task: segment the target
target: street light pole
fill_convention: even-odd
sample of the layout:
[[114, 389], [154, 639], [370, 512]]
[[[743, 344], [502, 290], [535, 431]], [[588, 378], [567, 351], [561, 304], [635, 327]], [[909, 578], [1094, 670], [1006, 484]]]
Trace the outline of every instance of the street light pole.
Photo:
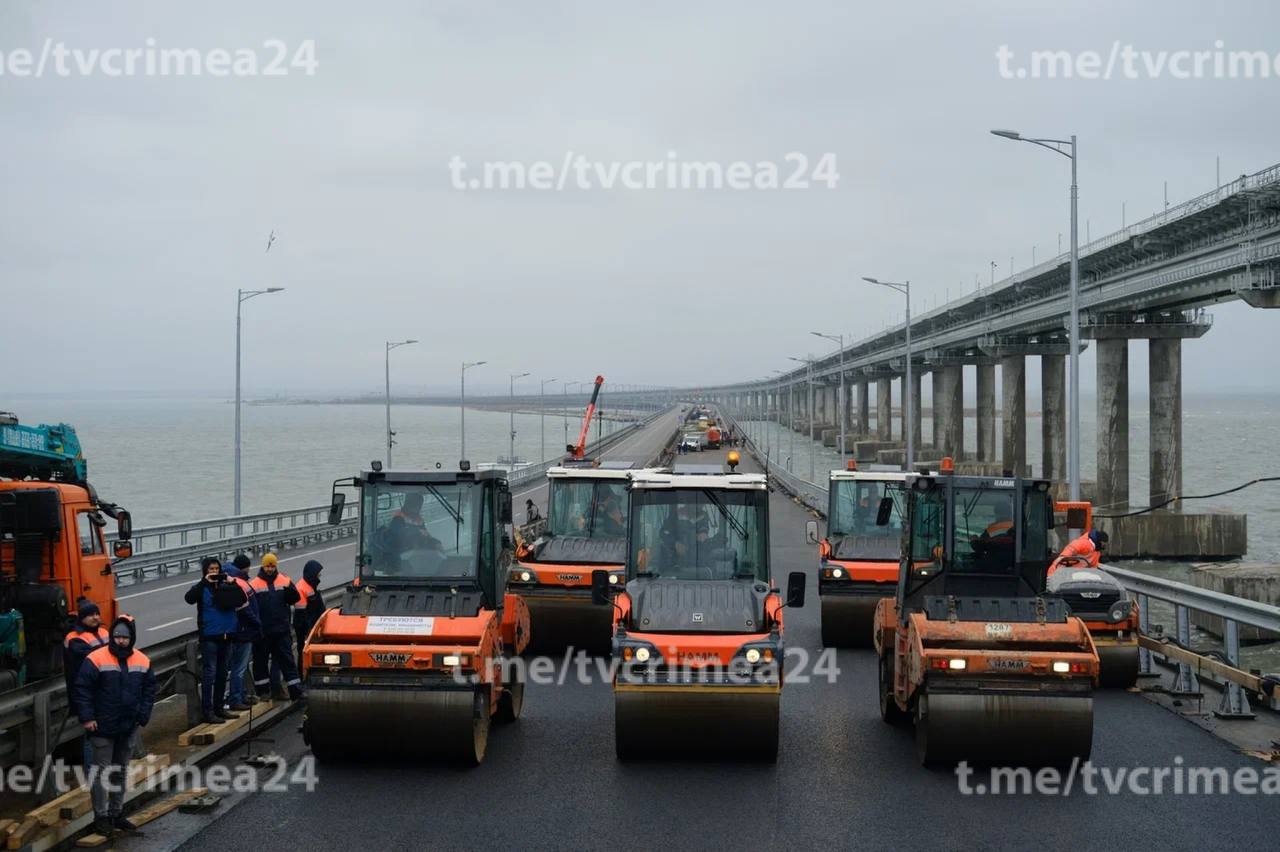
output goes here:
[[545, 443], [545, 388], [547, 384], [558, 380], [554, 378], [541, 380], [540, 392], [541, 438], [540, 462], [546, 462]]
[[905, 436], [906, 449], [904, 470], [910, 472], [914, 466], [914, 442], [915, 420], [914, 403], [915, 389], [912, 362], [910, 282], [889, 282], [863, 276], [863, 280], [870, 283], [888, 287], [903, 293], [905, 300], [905, 383], [903, 404], [906, 419]]
[[844, 343], [843, 333], [837, 336], [818, 332], [810, 332], [814, 335], [837, 343], [839, 350], [839, 367], [840, 373], [839, 377], [837, 407], [837, 415], [839, 419], [839, 446], [842, 459], [846, 452], [845, 415], [846, 411], [845, 406], [844, 363], [843, 359]]
[[803, 358], [795, 357], [789, 359], [807, 364], [807, 376], [808, 392], [807, 413], [809, 428], [809, 468], [809, 481], [813, 482], [815, 478], [814, 449], [814, 429], [813, 425], [814, 417], [813, 360], [810, 356]]
[[468, 369], [486, 364], [488, 361], [480, 361], [476, 362], [463, 362], [461, 366], [460, 393], [460, 437], [461, 443], [460, 456], [460, 460], [466, 460], [465, 441], [465, 374]]
[[282, 292], [284, 287], [270, 287], [265, 289], [255, 290], [237, 289], [236, 331], [235, 399], [234, 456], [234, 514], [238, 516], [241, 512], [241, 309], [243, 302], [260, 295]]
[[391, 399], [389, 365], [389, 355], [391, 350], [403, 346], [417, 343], [417, 340], [411, 339], [397, 342], [386, 341], [385, 348], [386, 402], [386, 440], [387, 444], [386, 465], [389, 470], [392, 465], [392, 448], [394, 444], [394, 433], [391, 427]]
[[1026, 138], [1016, 131], [992, 130], [992, 134], [1003, 138], [1037, 145], [1066, 157], [1071, 161], [1070, 224], [1069, 347], [1069, 383], [1068, 476], [1070, 500], [1077, 501], [1080, 497], [1080, 412], [1079, 379], [1080, 297], [1079, 274], [1078, 215], [1078, 180], [1077, 171], [1078, 159], [1077, 136], [1073, 134], [1068, 140]]
[[526, 372], [518, 374], [510, 374], [509, 398], [510, 404], [510, 456], [509, 460], [512, 472], [514, 472], [516, 460], [514, 443], [516, 434], [514, 423], [514, 383], [515, 379], [529, 376], [531, 373]]

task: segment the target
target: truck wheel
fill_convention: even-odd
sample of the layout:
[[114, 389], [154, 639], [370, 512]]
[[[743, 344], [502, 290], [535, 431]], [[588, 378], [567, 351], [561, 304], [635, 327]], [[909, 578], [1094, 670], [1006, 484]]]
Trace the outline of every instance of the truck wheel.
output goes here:
[[507, 671], [512, 678], [500, 695], [494, 720], [499, 723], [506, 724], [515, 722], [521, 715], [524, 697], [525, 685], [522, 676], [515, 667]]
[[894, 665], [892, 656], [887, 653], [882, 653], [879, 658], [879, 695], [880, 713], [883, 721], [894, 726], [905, 726], [909, 720], [909, 715], [899, 707], [894, 698]]

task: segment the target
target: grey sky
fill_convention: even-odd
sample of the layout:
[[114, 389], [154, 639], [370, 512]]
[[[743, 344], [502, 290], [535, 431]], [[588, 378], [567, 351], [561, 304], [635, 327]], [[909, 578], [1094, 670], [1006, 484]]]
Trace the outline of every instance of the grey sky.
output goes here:
[[[1114, 39], [1152, 50], [1228, 48], [1280, 51], [1280, 7], [1268, 2], [1143, 4], [1018, 2], [881, 4], [823, 3], [383, 3], [368, 7], [323, 3], [6, 3], [0, 7], [0, 55], [54, 39], [82, 49], [142, 46], [259, 48], [265, 40], [316, 41], [317, 74], [238, 78], [0, 77], [0, 278], [6, 322], [0, 345], [8, 392], [117, 388], [227, 393], [232, 383], [235, 287], [287, 286], [288, 292], [246, 305], [246, 384], [253, 393], [377, 389], [382, 381], [383, 340], [416, 336], [423, 344], [394, 354], [399, 390], [453, 389], [462, 358], [491, 361], [469, 377], [475, 389], [505, 390], [507, 373], [685, 385], [762, 376], [794, 355], [826, 350], [809, 330], [866, 334], [899, 317], [894, 295], [857, 283], [862, 274], [913, 280], [923, 307], [988, 279], [990, 260], [1020, 268], [1052, 254], [1067, 225], [1067, 161], [987, 135], [991, 126], [1081, 137], [1082, 214], [1095, 238], [1120, 226], [1122, 201], [1132, 222], [1161, 208], [1165, 179], [1173, 203], [1212, 188], [1217, 154], [1224, 180], [1280, 162], [1280, 80], [1005, 80], [997, 73], [996, 48], [1107, 51]], [[838, 157], [839, 188], [798, 191], [456, 191], [449, 183], [448, 158], [560, 162], [567, 150], [598, 160], [775, 160], [790, 152]], [[1217, 306], [1215, 331], [1184, 348], [1187, 389], [1280, 388], [1276, 373], [1239, 368], [1268, 361], [1280, 314]], [[1132, 370], [1145, 375], [1144, 347], [1133, 346]], [[269, 255], [262, 250], [272, 228], [279, 238]]]

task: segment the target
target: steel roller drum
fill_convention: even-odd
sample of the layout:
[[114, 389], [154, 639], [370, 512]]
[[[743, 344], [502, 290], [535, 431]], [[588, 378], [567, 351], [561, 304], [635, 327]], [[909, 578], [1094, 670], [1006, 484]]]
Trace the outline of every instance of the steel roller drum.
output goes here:
[[679, 758], [714, 756], [723, 758], [774, 762], [777, 756], [779, 726], [780, 690], [775, 687], [766, 689], [701, 687], [618, 688], [615, 692], [615, 736], [617, 756], [623, 760], [651, 757]]
[[562, 654], [569, 648], [585, 651], [589, 654], [603, 655], [609, 652], [612, 639], [612, 606], [596, 606], [581, 600], [562, 600], [523, 596], [530, 613], [530, 641], [525, 650], [525, 654]]
[[321, 761], [348, 761], [390, 759], [440, 759], [478, 765], [484, 758], [490, 723], [488, 703], [484, 693], [469, 689], [423, 690], [405, 686], [381, 688], [334, 688], [314, 687], [308, 690], [304, 733], [314, 755]]
[[937, 693], [920, 697], [916, 719], [916, 750], [920, 762], [925, 765], [950, 764], [960, 761], [993, 766], [1066, 766], [1075, 758], [1085, 761], [1091, 753], [1093, 730], [1093, 705], [1091, 696], [1034, 695], [974, 693]]
[[821, 605], [821, 633], [823, 646], [837, 648], [871, 647], [873, 643], [876, 608], [881, 598], [877, 596], [824, 595], [820, 597]]
[[1136, 644], [1126, 645], [1100, 643], [1096, 645], [1100, 663], [1100, 672], [1099, 685], [1105, 687], [1129, 688], [1136, 683], [1140, 666], [1139, 649]]

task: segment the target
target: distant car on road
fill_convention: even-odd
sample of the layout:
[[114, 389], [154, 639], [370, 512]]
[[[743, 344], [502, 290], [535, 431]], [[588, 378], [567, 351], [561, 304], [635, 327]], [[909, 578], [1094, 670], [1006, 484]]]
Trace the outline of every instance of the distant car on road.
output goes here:
[[702, 450], [702, 442], [698, 437], [692, 436], [685, 436], [681, 443], [681, 450], [688, 452]]

